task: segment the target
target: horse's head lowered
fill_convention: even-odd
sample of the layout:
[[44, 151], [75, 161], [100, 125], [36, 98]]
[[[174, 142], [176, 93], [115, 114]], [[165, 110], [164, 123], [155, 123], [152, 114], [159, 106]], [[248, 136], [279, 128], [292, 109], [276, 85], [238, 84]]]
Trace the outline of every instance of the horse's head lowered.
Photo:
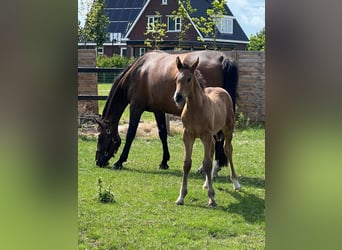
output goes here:
[[183, 64], [178, 56], [177, 55], [176, 61], [177, 67], [179, 72], [178, 73], [176, 77], [176, 90], [173, 98], [179, 108], [183, 108], [186, 99], [192, 89], [192, 86], [195, 80], [195, 71], [199, 63], [199, 58], [190, 66], [186, 64]]
[[115, 132], [108, 123], [102, 120], [95, 119], [99, 126], [98, 129], [99, 133], [95, 160], [97, 166], [103, 167], [107, 165], [110, 158], [114, 156], [120, 146], [121, 142], [121, 139], [117, 131]]

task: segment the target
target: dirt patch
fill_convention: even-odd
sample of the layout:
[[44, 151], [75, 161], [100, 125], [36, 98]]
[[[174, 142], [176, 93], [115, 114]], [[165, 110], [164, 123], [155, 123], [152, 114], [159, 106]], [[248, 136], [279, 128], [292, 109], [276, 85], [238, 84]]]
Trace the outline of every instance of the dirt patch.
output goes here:
[[[141, 121], [139, 124], [136, 134], [136, 137], [140, 137], [157, 138], [159, 137], [158, 132], [158, 128], [155, 121], [151, 122]], [[98, 132], [97, 131], [97, 124], [92, 121], [82, 121], [84, 122], [80, 122], [80, 125], [78, 129], [78, 134], [82, 135], [93, 136], [97, 136]], [[172, 135], [174, 134], [178, 134], [182, 133], [183, 129], [183, 127], [181, 121], [177, 120], [171, 120], [170, 123], [170, 130]], [[127, 123], [125, 124], [119, 125], [118, 130], [121, 137], [125, 137], [127, 133], [128, 128], [128, 124]]]

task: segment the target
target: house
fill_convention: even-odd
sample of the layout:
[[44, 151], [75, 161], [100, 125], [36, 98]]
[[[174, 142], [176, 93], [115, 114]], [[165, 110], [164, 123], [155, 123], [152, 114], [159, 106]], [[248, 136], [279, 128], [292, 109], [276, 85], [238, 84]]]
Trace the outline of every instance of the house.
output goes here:
[[[111, 20], [108, 28], [109, 36], [108, 42], [104, 43], [104, 47], [103, 53], [107, 55], [117, 54], [130, 57], [132, 56], [137, 57], [145, 53], [148, 49], [144, 42], [147, 37], [145, 34], [147, 27], [157, 21], [166, 24], [167, 36], [161, 44], [160, 49], [165, 50], [175, 50], [179, 45], [179, 31], [182, 30], [180, 17], [176, 18], [171, 13], [178, 8], [178, 0], [107, 0], [105, 11]], [[215, 40], [217, 48], [223, 50], [246, 50], [249, 40], [227, 5], [225, 5], [226, 14], [219, 23], [218, 28], [219, 32]], [[191, 26], [187, 31], [185, 36], [181, 45], [181, 50], [195, 50], [204, 49], [206, 44], [209, 49], [213, 42], [213, 38], [205, 36], [196, 26], [192, 19], [200, 16], [207, 17], [206, 9], [211, 8], [211, 0], [191, 0], [192, 7], [197, 10], [193, 13], [188, 13], [190, 18]], [[198, 41], [197, 37], [201, 37], [204, 42]], [[156, 16], [156, 11], [160, 12], [160, 16]]]

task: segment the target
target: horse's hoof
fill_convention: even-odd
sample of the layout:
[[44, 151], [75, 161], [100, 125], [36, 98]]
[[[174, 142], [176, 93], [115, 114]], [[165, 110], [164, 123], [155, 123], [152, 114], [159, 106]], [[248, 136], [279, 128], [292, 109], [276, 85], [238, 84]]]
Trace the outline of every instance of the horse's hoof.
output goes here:
[[108, 166], [109, 164], [109, 162], [104, 163], [103, 165], [99, 165], [98, 164], [99, 168], [104, 168]]
[[177, 205], [184, 205], [184, 201], [178, 201], [178, 200], [174, 203]]
[[112, 168], [112, 170], [121, 170], [123, 167], [124, 166], [120, 163], [115, 163]]
[[168, 164], [160, 164], [159, 166], [159, 170], [160, 169], [166, 170], [169, 169], [169, 168]]
[[214, 200], [210, 200], [208, 204], [208, 207], [212, 208], [217, 206], [216, 202]]

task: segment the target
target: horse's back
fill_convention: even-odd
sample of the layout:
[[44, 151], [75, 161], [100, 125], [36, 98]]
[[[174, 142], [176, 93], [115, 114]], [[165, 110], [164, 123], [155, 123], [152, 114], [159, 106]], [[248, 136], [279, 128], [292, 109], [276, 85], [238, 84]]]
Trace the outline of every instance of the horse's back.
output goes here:
[[160, 51], [150, 51], [138, 59], [130, 72], [126, 75], [130, 84], [127, 88], [128, 99], [130, 103], [149, 111], [160, 111], [180, 115], [181, 112], [172, 100], [175, 89], [175, 78], [178, 71], [176, 65], [176, 57], [179, 56], [186, 63], [190, 65], [199, 57], [200, 61], [198, 68], [202, 75], [207, 86], [213, 86], [217, 87], [223, 85], [223, 79], [222, 62], [225, 56], [221, 52], [213, 51], [197, 51], [178, 54], [171, 54]]

